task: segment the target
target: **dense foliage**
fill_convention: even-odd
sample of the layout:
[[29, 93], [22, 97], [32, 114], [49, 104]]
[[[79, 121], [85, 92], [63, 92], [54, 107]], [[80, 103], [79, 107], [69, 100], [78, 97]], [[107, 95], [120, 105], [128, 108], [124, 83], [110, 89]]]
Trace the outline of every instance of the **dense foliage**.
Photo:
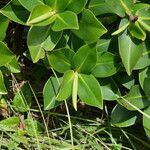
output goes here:
[[[79, 115], [85, 117], [79, 113], [84, 109], [88, 109], [88, 114], [93, 115], [92, 120], [103, 115], [104, 120], [101, 122], [104, 127], [109, 126], [108, 132], [112, 134], [113, 130], [117, 130], [122, 131], [122, 134], [112, 140], [111, 136], [106, 141], [102, 138], [106, 143], [114, 140], [116, 147], [98, 142], [104, 149], [121, 149], [123, 145], [134, 149], [138, 149], [140, 145], [135, 146], [130, 139], [130, 136], [136, 140], [136, 134], [132, 133], [128, 134], [123, 129], [132, 129], [134, 126], [144, 138], [137, 141], [143, 144], [144, 149], [149, 149], [150, 145], [148, 144], [150, 136], [150, 33], [150, 2], [145, 0], [135, 1], [137, 0], [12, 0], [10, 1], [0, 1], [0, 113], [1, 117], [0, 126], [0, 131], [13, 141], [8, 147], [7, 140], [1, 143], [2, 147], [7, 147], [15, 150], [18, 146], [28, 148], [32, 148], [26, 143], [30, 142], [24, 137], [33, 137], [40, 138], [40, 134], [44, 134], [43, 129], [45, 127], [49, 138], [49, 134], [50, 124], [48, 128], [44, 117], [51, 112], [58, 112], [63, 113], [66, 107], [69, 120], [70, 130], [72, 130], [69, 113]], [[100, 148], [92, 147], [89, 142], [87, 146], [78, 148], [74, 147], [74, 149], [89, 149], [87, 148], [99, 149]], [[129, 140], [128, 144], [120, 139], [123, 136]], [[69, 143], [64, 141], [66, 147], [70, 147]], [[43, 149], [38, 140], [38, 148]], [[78, 142], [72, 140], [72, 146]], [[38, 118], [41, 112], [42, 119]], [[121, 143], [120, 148], [116, 143]], [[56, 144], [58, 147], [62, 144]], [[99, 135], [98, 139], [102, 139]], [[70, 136], [72, 138], [72, 131]]]

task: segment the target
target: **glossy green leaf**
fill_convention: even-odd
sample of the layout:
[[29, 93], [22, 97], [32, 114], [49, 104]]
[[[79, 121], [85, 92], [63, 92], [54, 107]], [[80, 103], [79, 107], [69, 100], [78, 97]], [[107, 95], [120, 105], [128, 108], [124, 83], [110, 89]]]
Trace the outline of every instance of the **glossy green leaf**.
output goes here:
[[76, 14], [73, 12], [69, 11], [65, 11], [65, 12], [57, 14], [56, 17], [56, 19], [52, 27], [52, 30], [57, 31], [59, 31], [67, 29], [79, 29], [78, 23], [78, 19]]
[[72, 60], [72, 66], [77, 72], [88, 73], [89, 73], [96, 64], [97, 58], [97, 54], [95, 45], [85, 45], [80, 48], [78, 50], [74, 56]]
[[4, 132], [9, 131], [17, 131], [19, 123], [19, 118], [14, 116], [15, 117], [10, 117], [1, 121], [0, 122], [0, 131], [6, 131]]
[[109, 39], [99, 39], [97, 42], [96, 48], [98, 52], [107, 52], [109, 48], [111, 40]]
[[20, 71], [20, 67], [18, 61], [16, 57], [15, 57], [11, 60], [12, 61], [5, 65], [5, 67], [12, 73], [19, 73]]
[[143, 51], [142, 55], [136, 64], [134, 68], [134, 70], [137, 70], [142, 69], [150, 65], [150, 45], [149, 41], [145, 41], [145, 43], [143, 43], [143, 47], [144, 45], [143, 50]]
[[105, 0], [108, 6], [109, 6], [113, 13], [114, 13], [120, 16], [120, 17], [124, 17], [126, 12], [127, 14], [131, 13], [131, 9], [133, 8], [133, 1], [131, 0]]
[[146, 39], [146, 35], [145, 31], [141, 28], [138, 22], [136, 21], [135, 23], [131, 23], [129, 27], [130, 34], [134, 37], [143, 41]]
[[46, 83], [43, 90], [44, 102], [44, 110], [49, 110], [53, 108], [54, 108], [60, 104], [57, 100], [56, 102], [56, 97], [60, 86], [58, 82], [59, 81], [61, 83], [62, 78], [59, 78], [57, 79], [53, 77], [50, 77]]
[[137, 112], [130, 111], [125, 108], [124, 107], [120, 105], [116, 105], [112, 111], [111, 116], [111, 121], [112, 125], [119, 127], [127, 127], [135, 124], [137, 120], [138, 116]]
[[110, 13], [114, 12], [110, 9], [112, 8], [104, 1], [106, 0], [100, 0], [102, 1], [98, 0], [91, 0], [88, 7], [96, 16], [103, 14]]
[[74, 71], [72, 70], [68, 70], [70, 71], [65, 72], [63, 78], [63, 80], [61, 84], [60, 89], [56, 98], [56, 99], [60, 101], [68, 99], [71, 95], [72, 93], [73, 83], [74, 75]]
[[11, 20], [20, 24], [21, 24], [25, 25], [29, 15], [29, 12], [23, 7], [21, 5], [18, 1], [19, 0], [14, 0], [10, 1], [5, 7], [3, 7], [0, 11], [3, 15], [7, 17]]
[[140, 11], [139, 10], [150, 6], [149, 5], [148, 3], [135, 3], [133, 9], [134, 12]]
[[137, 110], [131, 106], [133, 105], [139, 109], [142, 109], [150, 105], [150, 100], [148, 99], [147, 98], [140, 88], [139, 85], [134, 85], [130, 90], [128, 94], [122, 97], [117, 99], [118, 103], [125, 107], [127, 109], [133, 111]]
[[139, 75], [139, 81], [141, 86], [145, 93], [148, 98], [150, 98], [150, 68], [148, 67], [142, 70], [140, 70]]
[[37, 5], [32, 11], [27, 22], [27, 25], [32, 25], [45, 26], [50, 24], [55, 21], [56, 17], [56, 12], [52, 10], [52, 8], [46, 5]]
[[126, 30], [125, 32], [120, 35], [118, 39], [119, 41], [119, 51], [122, 61], [127, 73], [129, 74], [127, 75], [130, 75], [137, 62], [142, 55], [143, 49], [143, 44], [141, 42], [131, 38], [129, 34], [128, 34]]
[[146, 30], [150, 32], [150, 6], [146, 7], [145, 7], [137, 11], [136, 14], [138, 17], [138, 21], [141, 26]]
[[38, 5], [40, 5], [44, 4], [43, 1], [44, 0], [29, 0], [31, 1], [25, 0], [18, 0], [21, 4], [21, 5], [27, 9], [28, 11], [32, 11], [34, 8], [35, 7]]
[[71, 0], [63, 0], [63, 3], [62, 0], [46, 0], [45, 3], [51, 7], [54, 11], [59, 12], [63, 12], [68, 5], [70, 1]]
[[81, 100], [82, 101], [87, 104], [91, 106], [97, 107], [98, 108], [103, 109], [103, 98], [101, 88], [99, 83], [93, 75], [91, 75], [79, 74], [78, 77], [78, 95]]
[[124, 18], [123, 18], [120, 23], [119, 28], [118, 30], [112, 33], [112, 35], [116, 35], [122, 32], [128, 27], [130, 23], [128, 19]]
[[13, 99], [12, 103], [15, 110], [19, 112], [25, 112], [29, 111], [29, 107], [31, 106], [32, 99], [32, 95], [29, 85], [26, 83], [22, 83], [25, 84], [20, 86], [23, 86], [19, 88], [21, 89], [18, 89]]
[[72, 49], [65, 48], [61, 48], [63, 49], [58, 49], [51, 52], [47, 54], [47, 58], [49, 63], [52, 67], [53, 68], [57, 71], [61, 73], [63, 73], [71, 69], [71, 62], [74, 55], [74, 51], [70, 50]]
[[49, 51], [53, 50], [56, 45], [60, 39], [62, 35], [62, 33], [60, 32], [56, 32], [52, 31], [50, 26], [46, 26], [38, 27], [33, 26], [29, 31], [27, 39], [27, 43], [29, 48], [30, 54], [33, 61], [33, 62], [37, 62], [39, 59], [44, 58], [45, 52], [43, 51]]
[[112, 78], [106, 78], [104, 79], [105, 78], [97, 80], [100, 82], [103, 98], [105, 100], [111, 101], [115, 100], [121, 95], [120, 92], [119, 88], [118, 88], [116, 83], [115, 82]]
[[70, 0], [69, 4], [68, 4], [66, 9], [75, 13], [78, 14], [82, 11], [85, 6], [87, 2], [87, 0]]
[[[149, 139], [150, 137], [150, 119], [143, 115], [143, 126], [146, 133]], [[144, 114], [145, 113], [150, 116], [150, 107], [148, 107], [148, 108], [144, 110]]]
[[80, 21], [79, 22], [79, 29], [77, 30], [73, 30], [73, 31], [78, 37], [82, 39], [87, 43], [91, 43], [97, 41], [97, 39], [107, 32], [107, 30], [95, 16], [90, 10], [86, 9], [85, 8], [82, 12], [82, 16]]
[[92, 70], [92, 74], [96, 77], [107, 77], [111, 76], [117, 72], [119, 68], [119, 63], [116, 56], [113, 54], [109, 52], [105, 52], [107, 53], [98, 53], [98, 60], [95, 67]]
[[3, 75], [1, 71], [0, 72], [0, 94], [2, 95], [3, 94], [7, 94], [7, 92], [4, 81]]
[[9, 63], [10, 61], [11, 63], [11, 61], [15, 56], [14, 55], [4, 43], [0, 41], [0, 55], [1, 57], [0, 62], [0, 66], [3, 66]]
[[0, 15], [0, 41], [3, 41], [6, 35], [6, 33], [9, 23], [9, 19], [4, 16], [1, 14]]

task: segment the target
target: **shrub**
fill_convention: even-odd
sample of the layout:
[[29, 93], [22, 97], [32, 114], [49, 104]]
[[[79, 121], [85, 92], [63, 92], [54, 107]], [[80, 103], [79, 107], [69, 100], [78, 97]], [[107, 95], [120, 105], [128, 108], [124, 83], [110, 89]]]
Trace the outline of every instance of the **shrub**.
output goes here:
[[[149, 70], [150, 62], [150, 38], [149, 34], [150, 30], [150, 8], [149, 1], [123, 0], [44, 0], [12, 0], [9, 2], [0, 2], [1, 6], [0, 13], [0, 88], [1, 101], [0, 106], [2, 108], [8, 107], [6, 102], [12, 100], [10, 104], [14, 111], [22, 113], [29, 111], [34, 104], [31, 97], [35, 97], [33, 88], [36, 94], [42, 91], [41, 86], [43, 90], [44, 111], [49, 110], [63, 105], [64, 101], [68, 100], [72, 101], [72, 105], [77, 112], [78, 106], [82, 102], [90, 106], [103, 110], [107, 104], [111, 106], [111, 125], [117, 127], [128, 127], [140, 122], [142, 120], [143, 127], [148, 137], [150, 137], [150, 69]], [[15, 121], [14, 126], [19, 123], [18, 117], [8, 118]], [[10, 87], [13, 79], [15, 86]], [[16, 86], [17, 81], [20, 83]], [[10, 131], [9, 127], [7, 130]]]

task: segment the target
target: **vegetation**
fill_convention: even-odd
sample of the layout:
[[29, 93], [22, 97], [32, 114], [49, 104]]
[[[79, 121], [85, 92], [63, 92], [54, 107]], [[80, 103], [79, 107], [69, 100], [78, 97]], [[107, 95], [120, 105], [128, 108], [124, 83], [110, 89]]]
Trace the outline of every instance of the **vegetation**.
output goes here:
[[0, 149], [17, 150], [25, 149], [52, 150], [130, 150], [150, 150], [150, 0], [9, 0], [0, 0]]

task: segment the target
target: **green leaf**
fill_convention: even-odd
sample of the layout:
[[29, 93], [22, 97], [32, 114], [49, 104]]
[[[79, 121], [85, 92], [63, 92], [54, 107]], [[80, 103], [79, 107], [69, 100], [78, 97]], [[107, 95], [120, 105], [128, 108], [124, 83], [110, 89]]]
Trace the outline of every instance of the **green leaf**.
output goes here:
[[18, 61], [16, 57], [15, 57], [11, 60], [12, 61], [5, 65], [5, 67], [12, 73], [19, 73], [20, 71], [20, 67], [18, 63]]
[[101, 109], [103, 109], [103, 99], [100, 85], [99, 83], [93, 75], [91, 75], [79, 74], [78, 77], [78, 95], [81, 100], [82, 101], [87, 104], [91, 106], [97, 107]]
[[3, 41], [6, 35], [7, 27], [8, 29], [9, 22], [8, 18], [7, 18], [1, 14], [0, 15], [0, 41]]
[[119, 64], [116, 56], [113, 54], [109, 52], [105, 52], [107, 53], [98, 53], [98, 60], [95, 67], [92, 70], [92, 74], [96, 77], [107, 77], [111, 76], [117, 72], [119, 68]]
[[87, 73], [91, 72], [92, 68], [96, 65], [97, 58], [97, 54], [95, 45], [85, 45], [80, 48], [78, 50], [74, 56], [72, 60], [72, 67], [78, 72]]
[[38, 5], [40, 5], [44, 4], [43, 1], [44, 0], [29, 0], [31, 1], [25, 0], [18, 0], [21, 4], [21, 5], [27, 9], [28, 11], [32, 11], [34, 8], [35, 7]]
[[60, 104], [57, 100], [56, 102], [56, 97], [59, 90], [60, 84], [59, 86], [58, 80], [61, 84], [62, 78], [59, 78], [57, 79], [53, 77], [50, 77], [46, 83], [43, 90], [44, 102], [44, 110], [49, 110], [53, 108], [54, 108]]
[[70, 0], [69, 4], [68, 4], [66, 9], [75, 13], [78, 14], [82, 11], [85, 6], [87, 2], [87, 0]]
[[148, 67], [142, 70], [140, 70], [139, 75], [139, 81], [141, 86], [145, 93], [148, 98], [150, 98], [150, 67]]
[[47, 53], [47, 58], [49, 63], [52, 67], [53, 68], [57, 71], [61, 73], [65, 73], [67, 71], [71, 69], [71, 61], [74, 55], [74, 51], [70, 50], [72, 49], [65, 48], [61, 48], [63, 49], [58, 49], [51, 52]]
[[67, 29], [79, 29], [78, 20], [77, 15], [73, 12], [69, 11], [65, 11], [65, 12], [57, 14], [56, 17], [56, 19], [52, 27], [52, 30], [57, 31], [59, 31]]
[[114, 77], [117, 82], [125, 87], [125, 88], [130, 89], [135, 83], [135, 78], [134, 74], [132, 74], [129, 76], [124, 72], [118, 72]]
[[62, 32], [56, 32], [52, 31], [50, 26], [44, 26], [38, 27], [34, 26], [32, 27], [31, 27], [28, 33], [27, 42], [29, 49], [31, 57], [34, 63], [38, 61], [40, 59], [44, 58], [45, 54], [44, 50], [45, 51], [50, 51], [54, 49], [60, 39], [62, 35]]
[[127, 127], [135, 124], [137, 120], [138, 116], [137, 112], [130, 111], [120, 105], [116, 105], [112, 111], [111, 116], [111, 121], [112, 125], [119, 127]]
[[56, 17], [56, 12], [52, 10], [52, 8], [46, 5], [37, 5], [32, 11], [27, 22], [27, 25], [31, 25], [44, 26], [48, 25], [55, 21]]
[[71, 0], [63, 0], [63, 3], [62, 0], [47, 0], [46, 3], [48, 5], [55, 11], [58, 12], [63, 12], [68, 5], [70, 1]]
[[99, 36], [100, 37], [107, 32], [107, 30], [95, 16], [90, 10], [86, 9], [85, 8], [82, 12], [82, 16], [79, 22], [79, 29], [77, 30], [73, 30], [73, 31], [78, 37], [82, 39], [87, 43], [92, 43], [98, 40]]
[[98, 0], [91, 0], [88, 7], [96, 16], [104, 14], [110, 13], [114, 12], [110, 9], [112, 8], [104, 1], [106, 0], [100, 0], [102, 1]]
[[2, 72], [0, 70], [0, 94], [2, 95], [3, 94], [7, 94], [7, 92], [4, 82], [4, 80]]
[[134, 12], [140, 11], [139, 10], [150, 6], [149, 5], [148, 3], [135, 3], [133, 9]]
[[73, 84], [74, 75], [74, 71], [72, 70], [68, 70], [70, 71], [65, 72], [63, 78], [63, 80], [61, 84], [59, 92], [56, 98], [58, 101], [66, 100], [67, 99], [71, 96], [72, 92]]
[[123, 18], [120, 23], [119, 28], [118, 30], [112, 33], [112, 35], [116, 35], [122, 32], [128, 27], [130, 23], [128, 19], [124, 18]]
[[[124, 17], [125, 15], [125, 10], [123, 6], [122, 5], [121, 1], [124, 2], [121, 0], [105, 0], [106, 4], [108, 5], [112, 12], [120, 16], [120, 17]], [[125, 2], [128, 0], [123, 1]], [[126, 4], [125, 5], [126, 7]]]
[[29, 12], [23, 7], [21, 5], [18, 1], [19, 0], [11, 0], [7, 5], [0, 10], [0, 11], [3, 15], [7, 17], [11, 20], [20, 24], [21, 24], [25, 25], [29, 15]]
[[146, 35], [145, 31], [141, 28], [138, 22], [136, 21], [135, 23], [131, 23], [129, 27], [129, 31], [132, 36], [143, 41], [146, 39]]
[[150, 65], [150, 45], [148, 41], [145, 41], [143, 44], [143, 51], [142, 55], [138, 61], [137, 62], [134, 68], [134, 70], [137, 70], [142, 69]]
[[0, 57], [1, 55], [0, 63], [0, 67], [5, 65], [9, 63], [10, 61], [11, 63], [11, 61], [15, 56], [4, 43], [0, 41]]
[[35, 136], [36, 138], [38, 134], [39, 135], [42, 131], [43, 133], [42, 126], [43, 125], [39, 124], [41, 123], [36, 120], [33, 120], [33, 118], [29, 118], [25, 120], [25, 129], [26, 133], [30, 136]]
[[107, 52], [109, 48], [111, 41], [110, 39], [99, 39], [97, 42], [97, 43], [96, 47], [97, 51], [102, 53], [103, 52]]
[[128, 94], [122, 97], [117, 99], [118, 103], [125, 107], [127, 109], [133, 111], [137, 110], [130, 105], [133, 105], [139, 109], [142, 109], [150, 105], [150, 100], [147, 99], [147, 98], [140, 88], [139, 85], [134, 85], [130, 90]]
[[137, 62], [141, 56], [143, 51], [143, 44], [141, 42], [131, 38], [130, 35], [127, 34], [127, 31], [126, 31], [120, 35], [118, 39], [119, 41], [119, 51], [122, 61], [127, 73], [129, 74], [127, 75], [130, 75]]
[[1, 121], [0, 122], [0, 131], [6, 131], [4, 132], [9, 131], [17, 131], [19, 123], [19, 118], [14, 116], [15, 117], [10, 117]]
[[120, 92], [119, 88], [118, 88], [116, 83], [115, 82], [112, 78], [104, 78], [106, 79], [101, 79], [97, 80], [100, 82], [103, 98], [105, 100], [111, 101], [115, 100], [121, 95]]
[[148, 6], [143, 8], [137, 11], [136, 14], [138, 17], [138, 21], [141, 26], [146, 30], [149, 32], [150, 32], [150, 5]]
[[13, 99], [12, 103], [15, 110], [19, 112], [25, 112], [29, 111], [29, 107], [31, 106], [32, 99], [32, 95], [29, 85], [26, 83], [21, 83], [24, 84], [19, 86], [23, 86], [19, 88], [21, 89], [17, 89], [17, 91]]
[[[150, 119], [143, 115], [143, 126], [146, 133], [149, 138], [150, 138]], [[144, 114], [145, 113], [150, 116], [150, 107], [148, 107], [148, 108], [144, 110]]]

